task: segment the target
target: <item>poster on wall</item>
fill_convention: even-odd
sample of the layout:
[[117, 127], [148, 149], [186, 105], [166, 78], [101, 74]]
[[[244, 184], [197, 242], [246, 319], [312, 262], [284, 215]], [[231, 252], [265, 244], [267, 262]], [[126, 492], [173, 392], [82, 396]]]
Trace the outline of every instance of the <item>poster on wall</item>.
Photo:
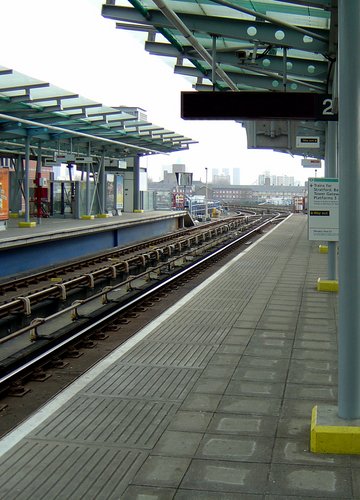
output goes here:
[[110, 211], [114, 210], [115, 190], [114, 184], [115, 182], [115, 175], [113, 174], [106, 174], [106, 191], [105, 195], [106, 201], [105, 205], [106, 204], [105, 208], [107, 212], [112, 212]]
[[118, 210], [123, 210], [124, 206], [124, 191], [123, 186], [124, 188], [123, 176], [119, 175], [116, 175], [116, 197], [115, 202], [117, 211]]
[[8, 220], [9, 216], [9, 172], [7, 168], [0, 168], [0, 220]]

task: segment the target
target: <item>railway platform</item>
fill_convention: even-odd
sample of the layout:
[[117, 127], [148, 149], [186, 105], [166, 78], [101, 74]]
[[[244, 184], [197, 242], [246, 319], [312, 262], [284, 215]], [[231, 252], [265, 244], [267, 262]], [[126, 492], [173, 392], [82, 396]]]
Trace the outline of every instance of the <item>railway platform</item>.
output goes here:
[[98, 252], [109, 250], [115, 247], [129, 245], [145, 239], [164, 235], [184, 226], [185, 212], [165, 210], [140, 213], [127, 213], [107, 218], [96, 218], [92, 220], [86, 220], [58, 217], [41, 220], [41, 224], [34, 227], [18, 228], [18, 219], [9, 219], [7, 229], [0, 232], [0, 256], [1, 260], [0, 279], [62, 263], [69, 260], [75, 259]]
[[293, 215], [266, 234], [93, 368], [0, 441], [0, 498], [21, 500], [39, 499], [108, 499], [211, 500], [348, 499], [360, 499], [360, 458], [355, 456], [311, 454], [309, 450], [311, 410], [315, 404], [335, 404], [337, 395], [337, 294], [316, 291], [316, 278], [326, 276], [327, 256], [320, 253], [317, 244], [307, 240], [307, 221], [304, 215]]

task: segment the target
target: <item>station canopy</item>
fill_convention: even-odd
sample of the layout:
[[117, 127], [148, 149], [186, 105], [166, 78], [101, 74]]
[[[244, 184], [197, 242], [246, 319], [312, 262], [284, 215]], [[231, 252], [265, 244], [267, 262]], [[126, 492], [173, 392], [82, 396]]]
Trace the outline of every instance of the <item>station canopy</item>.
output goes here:
[[103, 156], [120, 159], [139, 155], [164, 154], [187, 149], [193, 141], [189, 138], [148, 122], [144, 109], [124, 106], [116, 107], [105, 106], [74, 93], [25, 75], [11, 69], [0, 66], [0, 156], [7, 157], [24, 153], [26, 140], [30, 142], [32, 156], [37, 155], [36, 151], [41, 143], [41, 153], [50, 157], [57, 152], [70, 152], [87, 156]]
[[[116, 28], [148, 32], [145, 48], [150, 54], [174, 59], [174, 73], [190, 77], [195, 91], [269, 92], [269, 100], [273, 92], [291, 92], [332, 94], [337, 47], [337, 0], [294, 0], [288, 1], [272, 0], [109, 0], [102, 6], [102, 16], [116, 21]], [[248, 147], [263, 148], [322, 158], [324, 154], [325, 122], [310, 121], [294, 123], [277, 121], [271, 125], [269, 121], [245, 122], [248, 138]], [[316, 150], [299, 149], [296, 145], [297, 136], [319, 136], [321, 146]]]

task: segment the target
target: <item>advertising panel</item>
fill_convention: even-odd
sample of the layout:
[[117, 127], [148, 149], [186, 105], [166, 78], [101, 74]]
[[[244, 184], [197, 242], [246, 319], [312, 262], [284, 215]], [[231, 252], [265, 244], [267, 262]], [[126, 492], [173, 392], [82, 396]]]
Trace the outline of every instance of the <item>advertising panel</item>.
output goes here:
[[0, 220], [8, 220], [9, 216], [9, 172], [7, 168], [0, 168]]
[[309, 188], [308, 205], [308, 220], [309, 240], [334, 241], [338, 241], [339, 237], [339, 183], [337, 178], [309, 178], [308, 183]]
[[119, 175], [116, 175], [116, 197], [115, 202], [117, 211], [118, 210], [123, 210], [124, 206], [124, 187], [123, 176]]

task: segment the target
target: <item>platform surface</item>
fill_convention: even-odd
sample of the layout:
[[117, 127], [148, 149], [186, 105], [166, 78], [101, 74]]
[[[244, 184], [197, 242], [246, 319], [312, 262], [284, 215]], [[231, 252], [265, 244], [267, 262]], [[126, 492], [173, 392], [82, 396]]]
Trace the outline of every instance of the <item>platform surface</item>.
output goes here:
[[[91, 220], [74, 219], [69, 217], [54, 217], [41, 219], [39, 224], [34, 227], [18, 227], [19, 222], [25, 220], [20, 218], [12, 218], [7, 221], [7, 229], [0, 231], [0, 249], [23, 243], [27, 244], [53, 236], [59, 238], [62, 234], [66, 239], [73, 233], [85, 233], [96, 232], [118, 226], [124, 226], [134, 224], [140, 224], [147, 221], [178, 217], [185, 212], [169, 211], [163, 211], [150, 211], [142, 213], [122, 213], [121, 215], [104, 218], [95, 218]], [[38, 219], [31, 218], [32, 222]]]
[[317, 277], [326, 277], [327, 256], [319, 253], [318, 244], [307, 240], [306, 216], [294, 215], [268, 233], [126, 343], [101, 362], [0, 442], [0, 491], [5, 499], [85, 499], [266, 500], [319, 498], [360, 499], [360, 457], [311, 454], [309, 450], [311, 411], [316, 403], [336, 403], [337, 363], [337, 294], [316, 291]]

